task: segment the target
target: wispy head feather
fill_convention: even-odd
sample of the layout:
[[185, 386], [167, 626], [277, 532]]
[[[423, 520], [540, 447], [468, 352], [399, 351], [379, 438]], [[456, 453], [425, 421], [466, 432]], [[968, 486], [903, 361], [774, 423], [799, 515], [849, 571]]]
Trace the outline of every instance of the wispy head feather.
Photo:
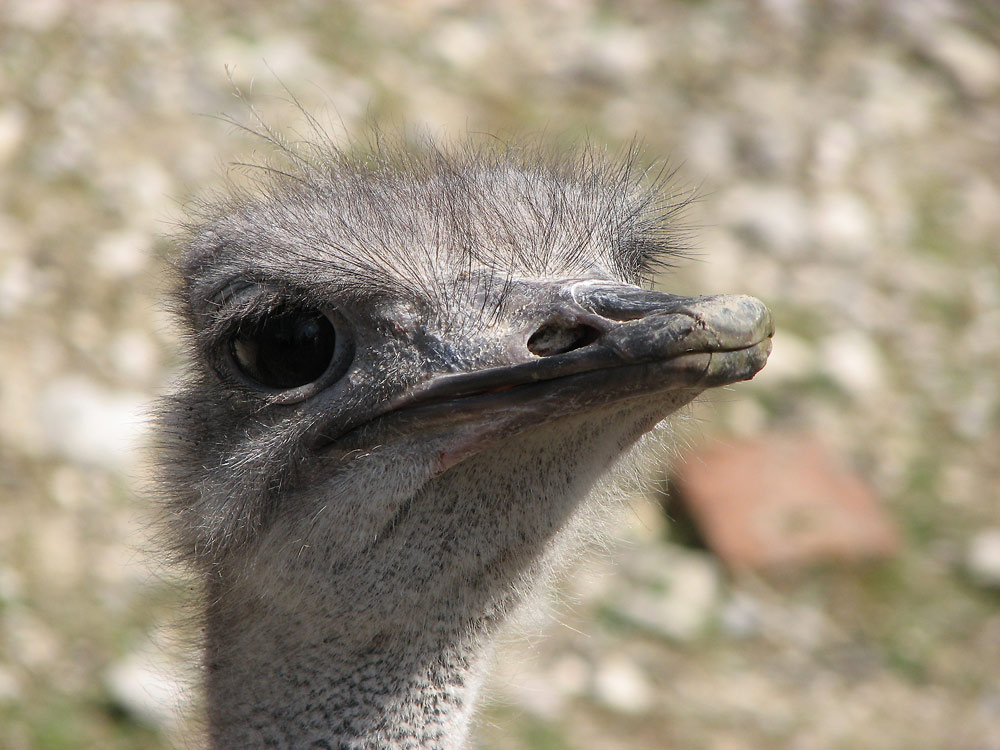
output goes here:
[[694, 193], [674, 187], [675, 171], [664, 163], [643, 167], [642, 150], [635, 143], [616, 156], [591, 145], [559, 150], [535, 141], [517, 145], [490, 136], [474, 135], [462, 143], [441, 143], [426, 135], [408, 138], [375, 131], [366, 139], [341, 148], [312, 120], [313, 139], [289, 142], [260, 119], [251, 131], [273, 148], [269, 159], [259, 164], [240, 164], [249, 179], [238, 185], [232, 182], [227, 193], [193, 207], [181, 294], [183, 298], [212, 296], [218, 289], [191, 289], [192, 284], [226, 285], [227, 279], [242, 278], [316, 288], [342, 295], [395, 294], [425, 300], [441, 315], [479, 295], [471, 287], [502, 284], [513, 278], [552, 278], [599, 275], [635, 284], [648, 284], [654, 271], [684, 255], [686, 234], [681, 218]]

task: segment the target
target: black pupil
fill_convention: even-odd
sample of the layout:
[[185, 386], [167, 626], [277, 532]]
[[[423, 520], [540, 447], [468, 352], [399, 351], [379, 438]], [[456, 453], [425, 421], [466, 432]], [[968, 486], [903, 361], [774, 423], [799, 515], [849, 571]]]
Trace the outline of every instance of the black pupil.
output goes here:
[[336, 341], [335, 329], [328, 318], [318, 311], [280, 310], [251, 327], [239, 331], [232, 342], [232, 353], [235, 361], [245, 375], [264, 386], [276, 389], [289, 389], [312, 383], [325, 373], [333, 358]]

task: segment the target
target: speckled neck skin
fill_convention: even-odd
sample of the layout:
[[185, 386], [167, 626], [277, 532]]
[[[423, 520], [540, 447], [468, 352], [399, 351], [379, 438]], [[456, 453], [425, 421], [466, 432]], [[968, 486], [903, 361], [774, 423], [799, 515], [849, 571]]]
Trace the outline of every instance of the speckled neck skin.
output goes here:
[[467, 735], [488, 652], [488, 643], [456, 633], [415, 634], [408, 643], [399, 638], [376, 639], [361, 645], [335, 631], [325, 632], [321, 624], [292, 619], [282, 622], [282, 630], [269, 640], [254, 637], [243, 625], [265, 621], [266, 615], [249, 607], [238, 618], [230, 611], [209, 614], [208, 640], [216, 645], [207, 662], [210, 735], [213, 748], [461, 748]]
[[232, 575], [224, 570], [209, 583], [206, 659], [210, 737], [215, 748], [463, 748], [494, 638], [509, 612], [543, 580], [583, 526], [592, 526], [592, 501], [598, 480], [650, 425], [649, 406], [610, 422], [601, 412], [522, 435], [503, 447], [502, 459], [494, 450], [472, 457], [421, 487], [379, 541], [345, 560], [331, 545], [321, 517], [269, 532], [274, 539], [296, 539], [296, 544], [274, 547], [264, 538]]

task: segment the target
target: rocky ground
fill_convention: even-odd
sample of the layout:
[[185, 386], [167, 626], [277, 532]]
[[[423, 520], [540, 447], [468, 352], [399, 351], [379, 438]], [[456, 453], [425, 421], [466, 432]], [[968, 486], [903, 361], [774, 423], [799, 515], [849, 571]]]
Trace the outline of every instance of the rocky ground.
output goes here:
[[173, 709], [186, 704], [181, 657], [187, 587], [148, 562], [142, 489], [148, 406], [178, 369], [176, 342], [161, 300], [169, 238], [187, 200], [219, 184], [232, 160], [261, 157], [261, 146], [214, 115], [248, 118], [234, 84], [273, 121], [294, 132], [298, 115], [283, 99], [282, 83], [337, 131], [360, 132], [371, 119], [393, 126], [426, 125], [436, 132], [540, 132], [557, 141], [584, 138], [618, 147], [638, 135], [651, 157], [668, 154], [702, 198], [691, 210], [694, 256], [660, 283], [685, 293], [744, 292], [763, 298], [777, 314], [774, 358], [759, 380], [712, 396], [685, 415], [686, 444], [792, 432], [811, 434], [870, 485], [899, 528], [902, 545], [892, 559], [878, 564], [813, 566], [776, 573], [729, 573], [709, 552], [682, 539], [653, 490], [622, 523], [620, 548], [581, 565], [545, 621], [509, 641], [477, 734], [481, 748], [1000, 748], [1000, 16], [989, 0], [618, 2], [220, 2], [8, 0], [0, 5], [0, 748], [155, 748], [194, 743]]

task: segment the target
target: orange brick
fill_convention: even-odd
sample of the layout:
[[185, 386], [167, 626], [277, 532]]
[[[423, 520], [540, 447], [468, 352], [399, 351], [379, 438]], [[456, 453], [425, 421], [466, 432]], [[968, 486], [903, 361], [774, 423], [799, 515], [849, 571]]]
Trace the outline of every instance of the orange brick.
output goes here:
[[675, 468], [674, 491], [710, 549], [731, 569], [758, 569], [806, 565], [830, 560], [848, 562], [889, 557], [897, 552], [900, 542], [896, 525], [878, 503], [875, 493], [862, 479], [839, 464], [819, 441], [805, 434], [770, 434], [748, 441], [721, 443], [692, 452]]

